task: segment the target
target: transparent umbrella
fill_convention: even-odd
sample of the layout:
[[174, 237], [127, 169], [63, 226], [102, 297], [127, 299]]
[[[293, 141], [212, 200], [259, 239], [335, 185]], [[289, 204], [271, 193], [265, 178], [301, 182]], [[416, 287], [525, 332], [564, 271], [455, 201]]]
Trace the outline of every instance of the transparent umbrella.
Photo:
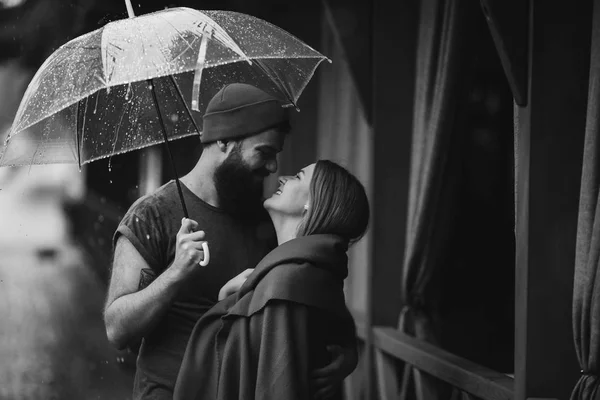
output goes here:
[[[326, 57], [284, 30], [258, 18], [230, 11], [200, 11], [188, 8], [174, 8], [134, 17], [130, 0], [125, 0], [130, 18], [112, 22], [99, 29], [74, 39], [57, 49], [42, 65], [28, 86], [0, 154], [0, 166], [10, 166], [57, 163], [75, 163], [81, 165], [99, 159], [164, 142], [188, 136], [201, 134], [203, 114], [208, 102], [216, 92], [226, 84], [237, 82], [252, 84], [280, 99], [284, 104], [294, 107], [317, 67]], [[187, 211], [181, 195], [185, 216]]]

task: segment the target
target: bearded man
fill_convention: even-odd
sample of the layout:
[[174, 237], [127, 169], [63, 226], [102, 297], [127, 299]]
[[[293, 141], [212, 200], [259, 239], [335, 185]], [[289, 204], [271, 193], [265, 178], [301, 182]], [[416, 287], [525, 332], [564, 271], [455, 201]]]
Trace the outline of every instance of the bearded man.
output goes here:
[[[152, 193], [137, 200], [130, 208], [118, 226], [113, 239], [114, 257], [104, 316], [108, 340], [120, 350], [141, 340], [137, 361], [132, 399], [172, 400], [174, 386], [191, 331], [202, 315], [218, 302], [221, 288], [232, 279], [240, 286], [250, 270], [277, 245], [274, 228], [262, 204], [263, 178], [277, 171], [277, 154], [282, 151], [286, 134], [291, 130], [289, 112], [280, 101], [259, 89], [247, 84], [231, 84], [224, 87], [212, 98], [203, 117], [202, 154], [193, 169], [180, 180], [190, 219], [184, 218], [175, 182], [170, 181]], [[340, 371], [354, 369], [354, 348], [338, 353], [329, 366], [314, 372], [314, 385], [323, 387], [340, 384]], [[211, 260], [205, 267], [198, 264], [204, 260], [203, 242], [208, 242]]]

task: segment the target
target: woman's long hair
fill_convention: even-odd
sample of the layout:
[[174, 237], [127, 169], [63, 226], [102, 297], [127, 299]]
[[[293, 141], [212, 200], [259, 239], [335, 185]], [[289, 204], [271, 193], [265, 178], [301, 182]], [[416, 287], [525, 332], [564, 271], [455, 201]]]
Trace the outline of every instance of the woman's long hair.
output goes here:
[[310, 205], [298, 229], [297, 236], [305, 236], [315, 234], [335, 234], [347, 240], [351, 244], [361, 239], [367, 228], [370, 215], [368, 199], [363, 185], [356, 177], [340, 165], [328, 160], [318, 160], [315, 166], [309, 190]]

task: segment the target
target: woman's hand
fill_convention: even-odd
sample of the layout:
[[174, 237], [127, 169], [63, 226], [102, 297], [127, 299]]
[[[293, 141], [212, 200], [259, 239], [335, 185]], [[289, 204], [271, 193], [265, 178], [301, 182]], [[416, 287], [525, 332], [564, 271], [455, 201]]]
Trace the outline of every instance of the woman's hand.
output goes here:
[[238, 291], [244, 283], [248, 277], [254, 270], [253, 268], [249, 268], [230, 280], [221, 288], [219, 292], [218, 299], [220, 301], [234, 293]]
[[340, 387], [345, 378], [356, 368], [358, 361], [358, 353], [356, 347], [346, 348], [336, 345], [327, 346], [327, 350], [332, 354], [332, 361], [326, 366], [312, 372], [311, 377], [311, 383], [315, 400], [325, 400], [331, 398]]

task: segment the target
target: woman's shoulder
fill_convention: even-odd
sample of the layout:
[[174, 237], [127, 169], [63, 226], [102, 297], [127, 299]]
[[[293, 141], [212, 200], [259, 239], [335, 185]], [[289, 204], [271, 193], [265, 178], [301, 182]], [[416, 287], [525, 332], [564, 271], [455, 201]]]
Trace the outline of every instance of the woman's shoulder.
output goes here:
[[334, 274], [325, 268], [322, 268], [305, 260], [300, 259], [296, 260], [288, 260], [270, 269], [257, 285], [257, 289], [260, 287], [283, 287], [290, 290], [298, 286], [302, 286], [312, 281], [317, 282], [321, 285], [328, 285], [332, 284], [337, 280]]
[[333, 311], [340, 311], [341, 307], [345, 307], [345, 300], [343, 290], [343, 283], [332, 273], [325, 269], [318, 267], [306, 262], [288, 262], [274, 268], [267, 273], [255, 288], [253, 296], [253, 303], [264, 304], [271, 300], [282, 300]]

